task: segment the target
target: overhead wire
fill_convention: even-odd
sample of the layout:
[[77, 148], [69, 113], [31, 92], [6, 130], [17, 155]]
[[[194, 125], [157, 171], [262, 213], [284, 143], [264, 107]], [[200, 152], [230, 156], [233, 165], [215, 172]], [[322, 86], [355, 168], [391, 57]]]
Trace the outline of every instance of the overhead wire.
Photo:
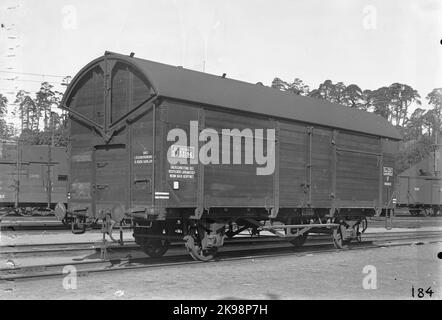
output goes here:
[[52, 84], [64, 85], [64, 83], [62, 82], [49, 81], [43, 80], [43, 81], [27, 79], [18, 79], [20, 78], [15, 79], [11, 78], [0, 78], [0, 80], [5, 81], [13, 81], [28, 82], [41, 83], [46, 82]]
[[32, 73], [24, 72], [8, 71], [4, 70], [0, 70], [0, 73], [14, 74], [23, 75], [37, 76], [44, 77], [50, 77], [61, 78], [65, 78], [69, 76], [66, 76], [56, 75], [46, 74]]

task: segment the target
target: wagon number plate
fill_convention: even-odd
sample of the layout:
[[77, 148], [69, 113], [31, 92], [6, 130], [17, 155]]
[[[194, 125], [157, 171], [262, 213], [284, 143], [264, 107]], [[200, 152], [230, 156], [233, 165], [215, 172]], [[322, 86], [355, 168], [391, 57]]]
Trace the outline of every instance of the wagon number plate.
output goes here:
[[391, 167], [384, 167], [383, 170], [383, 175], [386, 176], [393, 176], [393, 168]]
[[172, 145], [171, 148], [171, 152], [170, 156], [173, 158], [190, 159], [194, 159], [195, 155], [194, 154], [194, 147], [180, 146], [176, 145]]

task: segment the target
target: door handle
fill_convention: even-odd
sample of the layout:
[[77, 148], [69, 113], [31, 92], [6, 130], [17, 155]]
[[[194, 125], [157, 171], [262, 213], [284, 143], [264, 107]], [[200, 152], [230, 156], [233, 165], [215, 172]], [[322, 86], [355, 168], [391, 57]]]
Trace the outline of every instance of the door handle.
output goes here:
[[96, 164], [97, 168], [103, 168], [107, 166], [108, 164], [108, 162], [97, 162]]
[[144, 179], [136, 179], [134, 180], [134, 184], [143, 183], [149, 183], [150, 181], [150, 179], [146, 179], [148, 178]]
[[143, 184], [143, 183], [147, 185], [147, 193], [152, 193], [152, 180], [149, 178], [145, 178], [139, 179], [135, 178], [134, 180], [134, 184]]

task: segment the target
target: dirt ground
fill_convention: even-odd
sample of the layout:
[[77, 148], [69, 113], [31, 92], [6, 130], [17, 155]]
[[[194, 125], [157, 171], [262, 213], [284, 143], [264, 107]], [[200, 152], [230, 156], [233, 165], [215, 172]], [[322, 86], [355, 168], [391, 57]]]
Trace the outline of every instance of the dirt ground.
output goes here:
[[[430, 286], [433, 293], [431, 298], [428, 293], [424, 293], [423, 299], [442, 299], [442, 260], [438, 258], [438, 253], [442, 251], [442, 242], [422, 245], [413, 245], [363, 250], [337, 251], [333, 253], [322, 253], [303, 256], [290, 256], [231, 261], [225, 261], [143, 270], [132, 270], [92, 274], [77, 278], [77, 289], [64, 289], [62, 277], [39, 280], [8, 282], [0, 282], [0, 299], [205, 299], [386, 299], [418, 299], [419, 292], [425, 292]], [[413, 288], [415, 297], [411, 296]], [[363, 284], [369, 288], [364, 290]]]

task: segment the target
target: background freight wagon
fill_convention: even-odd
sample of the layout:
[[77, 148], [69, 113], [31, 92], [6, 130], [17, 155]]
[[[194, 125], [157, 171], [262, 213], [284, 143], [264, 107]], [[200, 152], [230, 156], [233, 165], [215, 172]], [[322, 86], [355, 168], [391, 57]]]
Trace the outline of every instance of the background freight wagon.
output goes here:
[[[32, 208], [46, 208], [49, 201], [53, 209], [57, 202], [66, 203], [68, 174], [67, 169], [66, 147], [51, 147], [51, 162], [48, 161], [49, 153], [48, 146], [33, 145], [33, 146], [18, 145], [18, 153], [17, 150], [17, 143], [13, 142], [0, 142], [0, 208], [13, 208], [16, 206], [20, 208], [29, 208], [28, 212]], [[48, 166], [50, 171], [48, 176]], [[50, 184], [51, 188], [47, 189]]]
[[[109, 213], [118, 222], [124, 213], [138, 220], [161, 221], [205, 225], [207, 234], [216, 233], [215, 227], [233, 222], [245, 226], [260, 225], [259, 221], [272, 219], [287, 223], [307, 223], [314, 220], [320, 223], [328, 219], [355, 220], [358, 225], [364, 217], [392, 207], [392, 189], [394, 185], [394, 157], [400, 137], [394, 127], [381, 117], [363, 111], [350, 109], [321, 100], [302, 97], [269, 88], [112, 53], [107, 54], [89, 64], [74, 78], [63, 99], [64, 108], [70, 112], [71, 119], [70, 126], [70, 198], [68, 212], [75, 216], [94, 219], [103, 218]], [[198, 161], [198, 153], [210, 139], [191, 144], [192, 122], [196, 123], [196, 135], [209, 128], [218, 133], [220, 159], [222, 152], [223, 129], [238, 129], [228, 139], [241, 135], [247, 130], [255, 134], [254, 145], [261, 141], [266, 151], [269, 136], [257, 137], [256, 130], [275, 129], [276, 143], [270, 152], [274, 159], [274, 170], [267, 175], [257, 175], [257, 168], [266, 167], [255, 162], [245, 165], [245, 138], [241, 139], [241, 164], [203, 164]], [[167, 136], [173, 129], [182, 129], [187, 137], [185, 142], [168, 141]], [[190, 162], [186, 164], [173, 164], [167, 159], [175, 152]], [[161, 227], [157, 229], [136, 229], [135, 234], [152, 232], [167, 236], [168, 231]], [[236, 149], [230, 146], [230, 162]], [[200, 241], [204, 235], [197, 235], [196, 242]]]
[[399, 174], [396, 188], [398, 193], [397, 198], [398, 207], [407, 207], [412, 215], [423, 214], [427, 215], [440, 213], [440, 211], [442, 204], [442, 167], [441, 150], [437, 150], [431, 155], [417, 164]]

